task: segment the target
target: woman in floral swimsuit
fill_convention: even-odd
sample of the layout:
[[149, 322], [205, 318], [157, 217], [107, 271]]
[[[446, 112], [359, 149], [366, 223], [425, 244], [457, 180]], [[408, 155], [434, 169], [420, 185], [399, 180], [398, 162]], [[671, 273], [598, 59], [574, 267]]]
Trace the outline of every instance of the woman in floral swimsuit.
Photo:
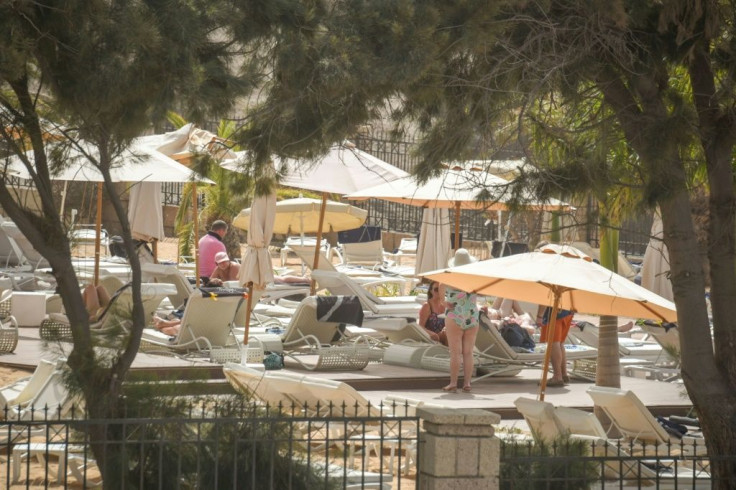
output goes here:
[[[471, 380], [473, 369], [473, 352], [479, 327], [479, 310], [476, 303], [478, 296], [474, 293], [470, 293], [447, 287], [446, 292], [447, 311], [445, 326], [450, 354], [450, 383], [442, 389], [448, 392], [456, 392], [460, 368], [462, 358], [464, 382], [462, 390], [466, 392], [471, 392]], [[455, 256], [449, 263], [450, 267], [463, 265], [478, 261], [462, 248], [457, 250]]]

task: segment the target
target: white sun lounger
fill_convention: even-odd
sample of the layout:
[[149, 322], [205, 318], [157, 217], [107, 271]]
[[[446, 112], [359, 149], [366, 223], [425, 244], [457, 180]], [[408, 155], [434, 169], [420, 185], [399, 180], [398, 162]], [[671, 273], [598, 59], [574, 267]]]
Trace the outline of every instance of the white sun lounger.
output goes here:
[[681, 439], [674, 438], [665, 430], [638, 397], [631, 391], [608, 387], [591, 386], [587, 391], [596, 405], [602, 409], [625, 439], [634, 443], [666, 446], [672, 445], [678, 448], [681, 444], [685, 453], [692, 452], [696, 454], [706, 454], [706, 448], [704, 440], [700, 437], [685, 436]]
[[[132, 322], [132, 315], [133, 297], [130, 285], [125, 285], [112, 295], [110, 304], [103, 312], [90, 326], [94, 334], [101, 334], [114, 333], [118, 330], [128, 330]], [[148, 322], [164, 298], [173, 293], [174, 287], [169, 284], [141, 283], [141, 296], [145, 321]], [[40, 327], [40, 339], [55, 341], [59, 340], [72, 340], [71, 326], [68, 317], [62, 313], [50, 313], [47, 319], [43, 320]]]
[[[659, 343], [651, 341], [644, 341], [626, 337], [618, 336], [619, 353], [621, 357], [639, 359], [654, 364], [670, 358], [663, 350]], [[598, 326], [588, 322], [580, 322], [571, 326], [569, 333], [569, 337], [585, 345], [596, 348], [598, 347], [599, 330]]]
[[[494, 366], [493, 370], [481, 377], [502, 375], [510, 371], [517, 370], [521, 367], [542, 369], [546, 353], [539, 351], [530, 353], [516, 352], [505, 340], [499, 331], [485, 314], [480, 314], [480, 326], [476, 340], [476, 347], [480, 364], [494, 364], [507, 367]], [[579, 359], [597, 359], [597, 350], [591, 347], [566, 344], [564, 345], [567, 362]], [[570, 374], [581, 376], [576, 371]]]
[[152, 328], [144, 329], [141, 340], [141, 348], [148, 352], [162, 351], [168, 353], [178, 353], [212, 354], [213, 348], [222, 348], [232, 345], [238, 350], [237, 341], [233, 333], [234, 321], [237, 311], [245, 299], [243, 295], [229, 295], [209, 296], [204, 294], [199, 290], [195, 290], [190, 296], [184, 310], [178, 335], [172, 337]]
[[25, 262], [31, 266], [31, 270], [34, 271], [41, 267], [48, 267], [49, 265], [48, 261], [36, 250], [30, 242], [20, 230], [14, 222], [5, 219], [0, 225], [5, 234], [13, 240], [22, 254]]
[[[332, 342], [341, 335], [338, 328], [340, 323], [321, 321], [317, 319], [317, 297], [308, 297], [299, 303], [284, 332], [279, 336], [271, 334], [259, 335], [252, 335], [250, 339], [263, 345], [264, 351], [271, 351], [282, 352], [297, 362], [305, 368], [311, 370], [334, 369], [361, 370], [366, 367], [370, 359], [368, 345], [356, 342]], [[311, 363], [306, 356], [316, 356], [316, 362]]]
[[707, 490], [712, 488], [712, 482], [709, 474], [702, 470], [689, 468], [682, 464], [676, 465], [670, 463], [674, 462], [665, 456], [644, 460], [633, 456], [627, 451], [626, 447], [604, 438], [574, 434], [569, 437], [573, 440], [586, 442], [592, 448], [593, 456], [599, 458], [602, 463], [601, 474], [605, 481], [593, 485], [599, 488], [655, 488], [665, 490], [682, 488]]
[[422, 305], [416, 301], [416, 296], [384, 297], [378, 297], [366, 290], [364, 285], [359, 284], [351, 277], [339, 272], [318, 270], [312, 272], [312, 276], [317, 282], [320, 288], [328, 289], [333, 295], [352, 295], [357, 296], [369, 316], [388, 316], [417, 318]]

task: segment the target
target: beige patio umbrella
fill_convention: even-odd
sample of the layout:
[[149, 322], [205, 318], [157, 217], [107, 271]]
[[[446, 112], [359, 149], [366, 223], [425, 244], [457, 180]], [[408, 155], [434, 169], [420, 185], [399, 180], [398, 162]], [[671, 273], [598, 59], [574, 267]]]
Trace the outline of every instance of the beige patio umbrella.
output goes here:
[[249, 289], [245, 322], [244, 345], [248, 344], [250, 320], [253, 298], [255, 291], [265, 289], [267, 284], [273, 281], [273, 271], [268, 246], [272, 238], [274, 220], [276, 213], [276, 196], [274, 192], [268, 195], [256, 197], [250, 210], [249, 216], [247, 246], [240, 270], [239, 283]]
[[641, 273], [641, 286], [671, 301], [674, 299], [672, 285], [669, 276], [670, 267], [668, 250], [663, 240], [663, 226], [661, 216], [658, 208], [654, 216], [649, 242], [645, 251]]
[[[542, 250], [483, 261], [471, 264], [427, 273], [424, 277], [464, 291], [492, 296], [500, 296], [553, 307], [549, 325], [554, 326], [559, 308], [587, 314], [621, 316], [677, 322], [677, 315], [674, 303], [593, 262], [590, 258], [569, 246], [549, 245]], [[546, 353], [540, 392], [540, 400], [544, 400], [550, 349]], [[549, 333], [550, 339], [554, 333], [553, 329]]]
[[450, 224], [449, 209], [424, 208], [422, 222], [417, 247], [415, 266], [415, 271], [417, 275], [440, 268], [446, 265], [450, 255], [451, 246], [450, 239]]
[[[480, 209], [488, 211], [506, 210], [512, 197], [510, 182], [487, 171], [483, 168], [473, 165], [452, 164], [436, 177], [430, 179], [421, 185], [414, 176], [408, 176], [355, 192], [345, 196], [350, 200], [364, 200], [372, 198], [427, 208], [453, 209], [455, 217], [454, 224], [455, 237], [460, 237], [460, 210], [465, 209]], [[524, 208], [528, 210], [548, 211], [568, 209], [569, 205], [555, 199], [543, 202], [528, 196], [522, 196]], [[459, 240], [455, 241], [455, 251], [459, 248]]]
[[165, 237], [163, 219], [161, 182], [141, 182], [135, 184], [130, 187], [130, 194], [128, 206], [128, 218], [130, 223], [132, 238], [148, 242], [161, 240]]
[[[283, 234], [298, 234], [302, 236], [306, 233], [315, 233], [319, 231], [342, 231], [360, 227], [365, 221], [367, 217], [367, 211], [348, 204], [332, 201], [326, 201], [323, 207], [322, 200], [300, 197], [280, 201], [275, 204], [272, 233]], [[252, 212], [256, 208], [255, 207], [242, 210], [233, 220], [233, 225], [250, 232]], [[323, 222], [320, 227], [320, 218]]]

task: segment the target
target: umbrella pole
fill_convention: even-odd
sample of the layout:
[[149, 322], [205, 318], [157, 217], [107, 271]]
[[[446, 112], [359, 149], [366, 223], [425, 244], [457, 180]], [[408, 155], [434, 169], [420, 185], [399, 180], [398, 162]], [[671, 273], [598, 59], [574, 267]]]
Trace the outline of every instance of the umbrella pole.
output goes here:
[[554, 335], [559, 307], [561, 293], [554, 288], [554, 299], [553, 308], [549, 319], [547, 335], [547, 347], [545, 352], [542, 376], [540, 385], [539, 400], [544, 401], [546, 387], [551, 353], [550, 345]]
[[158, 245], [158, 239], [153, 239], [152, 244], [152, 250], [154, 259], [154, 263], [158, 263], [158, 248], [157, 243]]
[[197, 207], [198, 203], [197, 196], [197, 186], [195, 182], [193, 182], [192, 197], [192, 208], [193, 234], [194, 238], [193, 241], [195, 265], [195, 283], [196, 287], [200, 287], [199, 261], [198, 248], [198, 211]]
[[461, 204], [459, 201], [455, 203], [455, 234], [454, 253], [460, 248], [460, 215], [461, 213], [460, 208]]
[[[324, 222], [324, 218], [326, 209], [327, 193], [323, 191], [322, 196], [322, 201], [320, 210], [319, 223], [317, 231], [315, 252], [313, 266], [313, 270], [317, 270], [319, 263], [320, 257], [322, 233], [322, 229]], [[316, 291], [316, 281], [311, 277], [310, 286], [310, 295], [314, 295]]]
[[244, 349], [248, 349], [249, 329], [251, 317], [253, 283], [252, 281], [249, 281], [246, 286], [248, 290], [248, 294], [246, 306], [246, 314], [245, 323], [244, 336], [243, 341]]
[[102, 189], [103, 183], [99, 182], [97, 186], [97, 204], [95, 246], [95, 258], [93, 280], [96, 287], [99, 283], [100, 255], [101, 242], [102, 210]]

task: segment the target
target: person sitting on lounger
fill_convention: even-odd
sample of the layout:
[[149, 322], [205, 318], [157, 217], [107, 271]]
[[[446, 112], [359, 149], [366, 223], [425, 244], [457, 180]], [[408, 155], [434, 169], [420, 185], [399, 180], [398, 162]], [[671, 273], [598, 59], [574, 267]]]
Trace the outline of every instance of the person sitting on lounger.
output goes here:
[[208, 287], [221, 287], [224, 282], [238, 280], [240, 269], [240, 265], [232, 262], [226, 252], [218, 252], [215, 256], [216, 267], [209, 278]]
[[444, 286], [433, 280], [429, 286], [427, 294], [427, 302], [421, 308], [419, 312], [419, 320], [418, 324], [427, 331], [432, 340], [442, 343], [443, 345], [447, 345], [447, 336], [445, 332], [445, 320], [444, 315], [446, 307], [445, 300], [445, 290]]
[[111, 298], [106, 289], [101, 285], [88, 284], [83, 290], [82, 295], [86, 310], [88, 312], [90, 321], [94, 321], [97, 320], [110, 304]]

